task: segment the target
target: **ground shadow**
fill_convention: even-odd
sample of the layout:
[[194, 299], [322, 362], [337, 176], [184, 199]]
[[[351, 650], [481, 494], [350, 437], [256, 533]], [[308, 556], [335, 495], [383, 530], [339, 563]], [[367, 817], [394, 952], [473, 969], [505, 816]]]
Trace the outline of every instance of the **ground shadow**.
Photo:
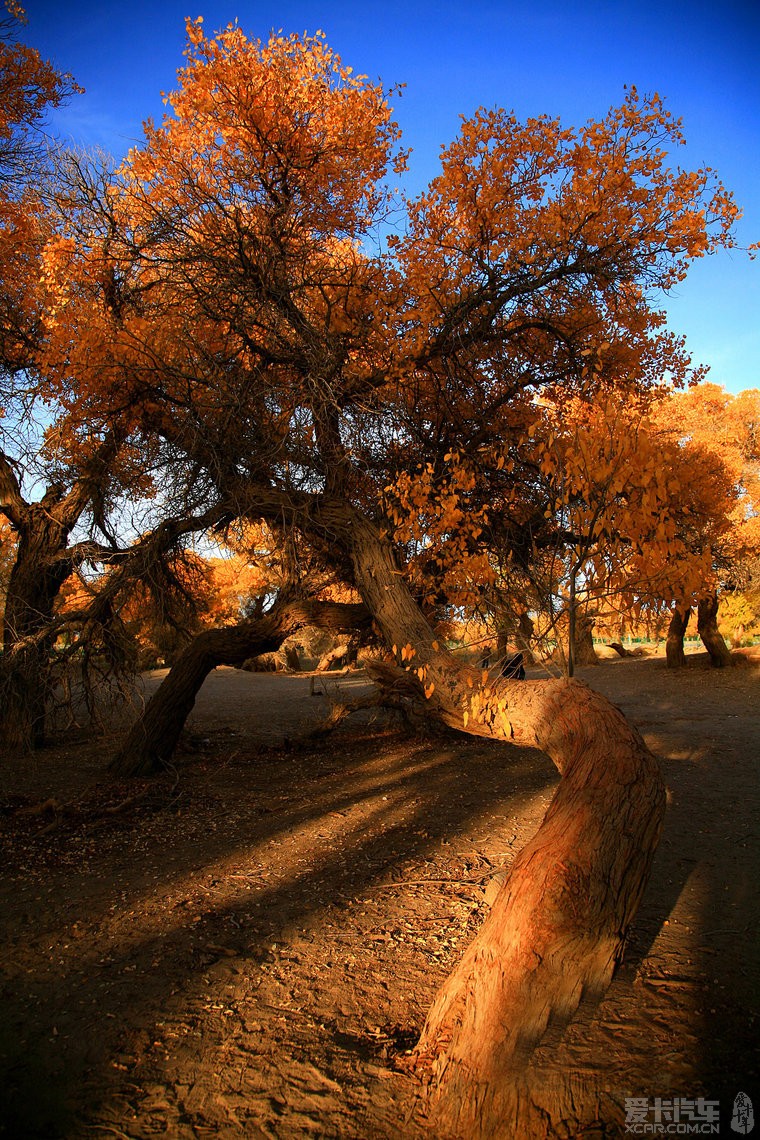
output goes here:
[[[209, 987], [209, 970], [235, 968], [248, 975], [273, 964], [272, 945], [312, 929], [319, 938], [327, 914], [339, 923], [344, 904], [382, 883], [387, 894], [411, 863], [427, 864], [432, 851], [464, 834], [485, 813], [519, 818], [528, 799], [549, 790], [557, 775], [549, 762], [532, 754], [446, 735], [424, 742], [367, 729], [341, 732], [321, 745], [238, 752], [233, 761], [209, 755], [187, 766], [175, 795], [142, 815], [113, 817], [107, 834], [96, 830], [97, 850], [86, 844], [80, 868], [75, 854], [84, 847], [80, 821], [70, 812], [49, 835], [31, 833], [21, 858], [36, 860], [36, 875], [20, 889], [24, 868], [6, 892], [4, 932], [6, 972], [3, 997], [6, 1035], [0, 1047], [7, 1135], [74, 1136], [84, 1120], [96, 1120], [103, 1105], [118, 1099], [155, 1063], [148, 1044], [161, 1035], [158, 1026], [197, 1002], [193, 992]], [[249, 880], [225, 885], [219, 902], [212, 888], [202, 901], [187, 885], [217, 873], [221, 881], [232, 863]], [[361, 1042], [374, 1040], [334, 1019], [329, 1030], [335, 1047], [362, 1056]], [[393, 984], [393, 965], [382, 952], [376, 962]], [[483, 879], [498, 868], [487, 862], [477, 864]]]

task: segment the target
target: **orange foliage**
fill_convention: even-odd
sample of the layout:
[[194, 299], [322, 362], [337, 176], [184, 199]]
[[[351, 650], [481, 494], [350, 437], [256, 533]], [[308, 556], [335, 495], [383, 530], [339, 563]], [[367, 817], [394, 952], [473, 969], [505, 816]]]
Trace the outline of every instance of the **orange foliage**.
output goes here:
[[205, 560], [209, 588], [201, 621], [205, 626], [212, 627], [237, 623], [248, 614], [253, 601], [267, 590], [271, 581], [261, 565], [252, 565], [243, 557], [234, 554], [224, 558], [209, 558]]
[[730, 531], [735, 492], [730, 473], [721, 463], [708, 462], [698, 448], [686, 448], [659, 433], [654, 424], [616, 403], [592, 406], [578, 403], [547, 407], [541, 433], [536, 432], [537, 461], [546, 483], [547, 511], [565, 537], [562, 556], [582, 581], [585, 596], [615, 596], [634, 615], [646, 601], [692, 601], [710, 588], [714, 579], [714, 550]]
[[[78, 89], [69, 76], [62, 75], [35, 50], [12, 40], [6, 27], [0, 35], [0, 283], [0, 357], [7, 367], [19, 368], [28, 362], [30, 333], [39, 311], [39, 258], [44, 241], [51, 235], [40, 193], [41, 176], [46, 166], [45, 142], [41, 132], [48, 109], [59, 105]], [[11, 16], [20, 21], [24, 18], [23, 9], [15, 3], [5, 4]]]
[[718, 536], [709, 535], [718, 578], [726, 583], [740, 584], [744, 576], [742, 565], [760, 556], [760, 390], [752, 389], [733, 395], [713, 383], [703, 383], [684, 392], [671, 394], [657, 409], [657, 419], [662, 431], [677, 445], [681, 454], [699, 457], [692, 481], [708, 496], [718, 471], [724, 472], [730, 484], [730, 495], [715, 506], [727, 514], [728, 524]]
[[[654, 296], [683, 278], [690, 261], [731, 242], [736, 206], [712, 171], [672, 169], [666, 150], [682, 143], [680, 126], [657, 97], [641, 98], [632, 88], [619, 108], [575, 131], [546, 116], [521, 123], [507, 111], [479, 111], [464, 122], [428, 190], [406, 205], [406, 229], [381, 245], [379, 233], [395, 200], [386, 180], [406, 165], [386, 91], [347, 68], [321, 37], [273, 36], [266, 44], [248, 39], [236, 25], [209, 39], [197, 21], [188, 23], [187, 61], [162, 124], [146, 127], [145, 140], [98, 196], [72, 193], [44, 255], [46, 343], [38, 361], [53, 395], [66, 405], [72, 454], [87, 422], [119, 419], [179, 486], [193, 487], [201, 477], [207, 496], [227, 495], [255, 518], [257, 492], [336, 494], [383, 518], [423, 593], [471, 607], [493, 574], [488, 554], [498, 540], [526, 552], [539, 526], [587, 534], [583, 565], [619, 590], [639, 591], [649, 572], [671, 594], [692, 589], [700, 554], [688, 544], [689, 491], [677, 450], [666, 475], [650, 427], [638, 423], [668, 375], [682, 385], [691, 374], [683, 341], [667, 332]], [[623, 407], [635, 432], [620, 431]]]

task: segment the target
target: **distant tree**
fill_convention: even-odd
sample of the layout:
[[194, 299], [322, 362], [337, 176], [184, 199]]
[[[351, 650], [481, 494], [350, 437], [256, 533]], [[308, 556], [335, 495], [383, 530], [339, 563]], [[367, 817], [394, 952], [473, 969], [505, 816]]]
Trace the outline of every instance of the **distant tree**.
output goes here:
[[749, 390], [734, 396], [717, 385], [704, 382], [683, 392], [673, 392], [657, 410], [661, 429], [676, 445], [682, 464], [688, 468], [685, 484], [684, 533], [693, 550], [699, 547], [710, 559], [704, 578], [691, 597], [683, 596], [675, 601], [668, 642], [670, 665], [683, 664], [683, 639], [691, 607], [697, 604], [697, 627], [714, 666], [731, 665], [731, 654], [718, 628], [719, 592], [732, 594], [750, 585], [760, 550], [760, 390]]

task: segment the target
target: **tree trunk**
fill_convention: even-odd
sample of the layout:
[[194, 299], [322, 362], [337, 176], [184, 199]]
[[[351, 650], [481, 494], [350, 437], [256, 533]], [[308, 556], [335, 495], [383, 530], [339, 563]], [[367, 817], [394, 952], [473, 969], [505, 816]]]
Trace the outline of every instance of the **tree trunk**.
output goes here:
[[31, 751], [41, 746], [44, 740], [45, 721], [47, 698], [49, 690], [47, 653], [36, 648], [14, 654], [12, 659], [4, 657], [0, 662], [0, 751], [15, 752]]
[[686, 660], [684, 649], [684, 639], [691, 613], [690, 607], [682, 610], [676, 605], [673, 610], [668, 629], [666, 644], [666, 662], [668, 668], [680, 668], [685, 666]]
[[572, 677], [577, 666], [598, 664], [598, 658], [593, 643], [594, 619], [580, 612], [571, 604], [569, 611], [558, 620], [556, 626], [556, 648], [552, 656], [566, 677]]
[[277, 650], [285, 639], [304, 625], [312, 624], [336, 630], [351, 628], [368, 623], [368, 614], [363, 606], [335, 603], [285, 602], [275, 605], [265, 617], [222, 629], [206, 631], [197, 636], [179, 656], [164, 681], [149, 702], [142, 716], [133, 727], [110, 765], [111, 772], [121, 776], [145, 776], [163, 768], [170, 762], [186, 720], [194, 705], [196, 696], [209, 673], [219, 665], [239, 666], [249, 658]]
[[416, 1067], [431, 1081], [431, 1106], [437, 1135], [527, 1137], [564, 1109], [558, 1104], [538, 1108], [522, 1068], [525, 1057], [540, 1039], [551, 1016], [570, 1017], [584, 994], [604, 991], [621, 956], [626, 933], [646, 885], [663, 818], [666, 797], [658, 765], [637, 732], [607, 700], [578, 681], [497, 682], [482, 688], [480, 672], [459, 664], [441, 646], [402, 581], [391, 550], [365, 520], [355, 519], [350, 534], [357, 587], [386, 639], [407, 661], [407, 680], [445, 722], [468, 732], [542, 750], [553, 760], [563, 778], [537, 835], [519, 856], [483, 928], [435, 999], [416, 1051]]
[[568, 1110], [562, 1091], [533, 1086], [524, 1062], [542, 1036], [550, 1019], [567, 1020], [575, 1011], [582, 996], [599, 996], [606, 988], [621, 957], [626, 932], [642, 898], [664, 813], [664, 792], [657, 763], [619, 711], [578, 681], [543, 682], [519, 710], [512, 695], [508, 714], [554, 761], [563, 777], [538, 833], [519, 855], [483, 927], [437, 995], [417, 1047], [417, 1067], [432, 1078], [432, 1112], [439, 1134], [465, 1137], [545, 1135], [547, 1116], [556, 1130]]
[[49, 696], [51, 640], [44, 633], [52, 619], [55, 602], [70, 569], [58, 556], [66, 547], [67, 533], [40, 503], [29, 507], [23, 525], [19, 528], [16, 558], [9, 579], [3, 623], [3, 653], [0, 659], [0, 742], [7, 750], [31, 750], [39, 746], [44, 738], [46, 708]]
[[[534, 630], [534, 624], [528, 613], [524, 611], [519, 614], [517, 621], [511, 620], [509, 624], [501, 626], [497, 631], [495, 651], [491, 645], [486, 647], [489, 654], [489, 663], [487, 667], [504, 660], [513, 653], [515, 649], [523, 655], [523, 664], [528, 665], [535, 664], [535, 658], [531, 646]], [[510, 652], [510, 645], [515, 647]]]
[[576, 618], [575, 636], [574, 643], [575, 647], [574, 656], [576, 666], [591, 665], [597, 665], [599, 660], [593, 644], [593, 631], [596, 619], [586, 614], [577, 613]]
[[316, 672], [324, 672], [338, 668], [342, 668], [346, 661], [350, 646], [348, 642], [342, 642], [329, 650], [321, 657], [316, 667]]
[[46, 628], [51, 624], [56, 601], [64, 583], [79, 563], [67, 549], [69, 536], [103, 478], [119, 447], [119, 436], [109, 431], [69, 490], [56, 483], [49, 486], [39, 502], [29, 504], [24, 500], [13, 465], [0, 449], [0, 509], [17, 535], [16, 559], [9, 578], [2, 632], [3, 653], [0, 662], [0, 747], [33, 749], [44, 739], [46, 708], [50, 694], [50, 655], [54, 638], [45, 635]]
[[535, 658], [531, 646], [534, 633], [534, 623], [527, 612], [522, 612], [519, 617], [516, 633], [517, 648], [523, 655], [523, 661], [526, 666], [535, 664]]
[[730, 666], [734, 663], [731, 653], [718, 628], [717, 622], [718, 600], [716, 592], [698, 602], [698, 633], [710, 657], [711, 665], [716, 668]]

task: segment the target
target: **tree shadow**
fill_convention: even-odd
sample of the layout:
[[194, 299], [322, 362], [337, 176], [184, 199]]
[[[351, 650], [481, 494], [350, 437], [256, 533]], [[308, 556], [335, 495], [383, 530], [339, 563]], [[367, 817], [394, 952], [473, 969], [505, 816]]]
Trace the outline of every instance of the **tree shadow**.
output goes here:
[[[557, 775], [544, 756], [447, 733], [422, 741], [371, 727], [347, 727], [319, 744], [254, 749], [238, 737], [211, 736], [220, 756], [198, 755], [182, 773], [180, 801], [135, 821], [115, 821], [111, 841], [95, 865], [98, 878], [52, 866], [48, 915], [31, 905], [32, 884], [7, 892], [16, 909], [29, 907], [35, 952], [16, 973], [6, 970], [5, 1097], [11, 1135], [63, 1136], [120, 1102], [141, 1113], [138, 1091], [148, 1078], [170, 1083], [173, 1060], [154, 1057], [149, 1048], [164, 1022], [198, 1007], [204, 987], [216, 993], [234, 969], [257, 970], [265, 980], [251, 995], [266, 1014], [261, 1023], [271, 1036], [275, 998], [265, 990], [267, 971], [278, 969], [273, 943], [326, 938], [325, 915], [339, 931], [351, 906], [379, 887], [406, 890], [410, 863], [433, 861], [445, 840], [460, 838], [451, 848], [478, 846], [463, 837], [491, 814], [503, 848], [518, 816], [530, 807], [538, 825]], [[659, 756], [672, 795], [651, 879], [614, 987], [630, 994], [659, 937], [693, 888], [701, 942], [693, 955], [708, 977], [702, 997], [700, 1055], [695, 1064], [705, 1092], [728, 1104], [740, 1087], [752, 1097], [758, 1060], [752, 1016], [760, 979], [757, 944], [748, 939], [759, 918], [749, 860], [756, 855], [756, 725], [731, 734], [731, 745], [715, 726], [747, 710], [748, 676], [737, 694], [729, 676], [709, 676], [710, 699], [721, 711], [705, 707], [705, 677], [696, 669], [677, 682], [656, 662], [637, 660], [585, 677], [624, 710]], [[328, 1072], [385, 1061], [410, 1041], [445, 970], [431, 961], [427, 988], [414, 1017], [373, 1027], [357, 990], [351, 1017], [321, 1008], [321, 1046]], [[177, 901], [175, 919], [144, 923], [118, 942], [104, 934], [114, 903], [143, 915], [155, 912], [157, 884], [172, 901], [188, 892], [188, 877], [223, 880], [235, 859], [250, 879], [233, 898]], [[267, 845], [295, 843], [299, 836], [305, 851], [296, 872], [280, 881], [264, 875]], [[287, 1037], [272, 1036], [269, 1048], [312, 1049], [317, 1038], [295, 1006], [286, 1009]], [[389, 987], [403, 988], [409, 980], [395, 973], [393, 940], [376, 950], [365, 940], [358, 962], [387, 972]], [[55, 962], [76, 909], [86, 914], [92, 939], [84, 938]], [[78, 1038], [66, 1034], [66, 1012], [80, 1005], [92, 1015], [77, 1018]], [[6, 963], [20, 937], [8, 914]], [[76, 851], [76, 828], [71, 835], [53, 834], [55, 845]], [[729, 778], [745, 791], [737, 805], [725, 792]], [[126, 1055], [125, 1039], [143, 1041], [140, 1056]], [[338, 817], [341, 824], [320, 840], [320, 825]], [[669, 1092], [665, 1086], [638, 1090], [646, 1096]], [[171, 823], [174, 811], [189, 824], [182, 829]], [[690, 1095], [692, 1088], [673, 1088], [670, 1095]], [[245, 1025], [241, 1031], [249, 1043], [256, 1033]], [[580, 1011], [587, 1023], [596, 1007]], [[73, 898], [60, 894], [73, 884]]]
[[[760, 987], [760, 944], [754, 934], [760, 922], [760, 907], [756, 887], [760, 865], [760, 832], [757, 822], [758, 699], [760, 695], [760, 670], [711, 670], [701, 655], [674, 676], [660, 661], [643, 661], [606, 671], [588, 671], [585, 679], [613, 700], [638, 727], [660, 762], [668, 791], [668, 804], [662, 836], [645, 896], [631, 930], [618, 982], [630, 986], [656, 969], [665, 993], [672, 980], [674, 1018], [690, 1004], [699, 1038], [696, 1066], [703, 1094], [720, 1101], [723, 1126], [729, 1130], [733, 1100], [739, 1090], [760, 1095], [757, 1022]], [[692, 1088], [666, 1089], [667, 1076], [660, 1072], [648, 1094], [690, 1095], [698, 1091]], [[626, 692], [626, 667], [630, 683]]]
[[[136, 820], [115, 819], [105, 849], [79, 870], [70, 861], [82, 839], [75, 826], [60, 828], [37, 848], [48, 851], [51, 839], [64, 865], [49, 868], [50, 905], [32, 899], [40, 880], [25, 885], [15, 900], [28, 919], [22, 940], [7, 910], [4, 959], [11, 966], [2, 993], [6, 1012], [2, 1057], [3, 1117], [8, 1136], [64, 1136], [134, 1084], [138, 1067], [123, 1057], [125, 1035], [151, 1041], [180, 998], [186, 1005], [213, 969], [236, 961], [260, 966], [271, 960], [271, 944], [313, 925], [332, 907], [338, 923], [343, 905], [385, 880], [401, 879], [400, 864], [427, 859], [435, 846], [464, 832], [486, 812], [519, 815], [530, 798], [547, 790], [557, 777], [552, 765], [538, 754], [447, 735], [426, 742], [366, 729], [341, 731], [321, 745], [242, 752], [225, 766], [202, 757], [184, 773], [185, 801], [179, 800], [179, 816], [190, 821], [198, 810], [201, 828], [178, 828], [170, 810], [164, 829], [161, 810]], [[252, 881], [220, 906], [211, 897], [203, 906], [175, 907], [169, 920], [157, 911], [161, 891], [167, 899], [183, 892], [189, 872], [196, 878], [216, 868], [221, 877], [232, 859], [244, 864], [255, 848], [258, 864], [270, 844], [305, 841], [322, 821], [337, 818], [342, 825], [335, 842], [312, 852], [311, 862], [283, 881], [267, 883], [256, 869]], [[330, 1031], [335, 1047], [361, 1056], [368, 1039], [334, 1022]], [[115, 909], [135, 914], [135, 927], [118, 944], [106, 933]], [[66, 935], [79, 921], [80, 935]], [[168, 848], [162, 830], [173, 839]]]

